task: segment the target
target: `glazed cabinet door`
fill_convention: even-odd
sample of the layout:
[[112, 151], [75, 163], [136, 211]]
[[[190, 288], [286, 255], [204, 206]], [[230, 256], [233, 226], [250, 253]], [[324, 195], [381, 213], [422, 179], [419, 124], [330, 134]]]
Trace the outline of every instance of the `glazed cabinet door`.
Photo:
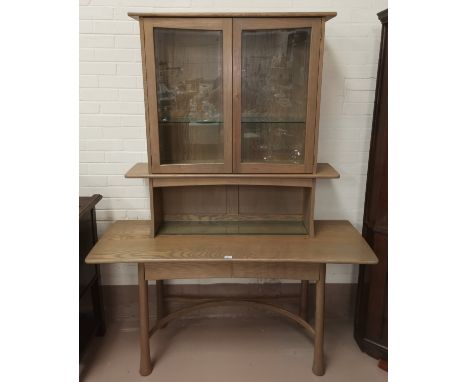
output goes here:
[[310, 173], [314, 170], [316, 139], [315, 129], [318, 108], [319, 70], [323, 25], [321, 19], [301, 19], [235, 18], [233, 22], [233, 101], [234, 171], [242, 173]]
[[149, 124], [148, 132], [151, 169], [153, 173], [232, 173], [232, 19], [172, 18], [149, 18], [143, 20], [144, 58], [146, 83], [145, 87], [147, 103], [146, 117]]

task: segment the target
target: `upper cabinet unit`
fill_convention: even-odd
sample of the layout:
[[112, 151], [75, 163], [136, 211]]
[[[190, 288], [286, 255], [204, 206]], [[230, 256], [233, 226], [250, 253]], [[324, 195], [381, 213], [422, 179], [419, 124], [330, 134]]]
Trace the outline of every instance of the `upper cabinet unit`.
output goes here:
[[141, 33], [148, 142], [149, 171], [154, 173], [315, 173], [317, 166], [317, 148], [324, 27], [326, 20], [334, 17], [336, 13], [264, 14], [232, 14], [228, 17], [222, 14], [202, 15], [172, 15], [130, 14], [139, 20]]

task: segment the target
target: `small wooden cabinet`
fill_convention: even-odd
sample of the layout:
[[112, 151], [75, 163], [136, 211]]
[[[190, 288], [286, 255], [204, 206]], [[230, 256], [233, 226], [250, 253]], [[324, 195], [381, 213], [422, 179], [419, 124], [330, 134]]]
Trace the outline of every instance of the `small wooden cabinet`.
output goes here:
[[155, 234], [297, 234], [313, 235], [313, 213], [316, 178], [331, 178], [339, 176], [331, 166], [317, 164], [317, 148], [325, 22], [337, 14], [333, 12], [318, 13], [212, 14], [128, 14], [140, 22], [148, 148], [148, 164], [134, 167], [126, 176], [150, 178], [151, 208]]
[[100, 270], [99, 265], [84, 264], [86, 257], [98, 240], [96, 222], [95, 206], [103, 197], [98, 194], [88, 197], [80, 197], [79, 200], [79, 352], [81, 356], [94, 334], [100, 336], [104, 335], [106, 330], [104, 316], [100, 278]]

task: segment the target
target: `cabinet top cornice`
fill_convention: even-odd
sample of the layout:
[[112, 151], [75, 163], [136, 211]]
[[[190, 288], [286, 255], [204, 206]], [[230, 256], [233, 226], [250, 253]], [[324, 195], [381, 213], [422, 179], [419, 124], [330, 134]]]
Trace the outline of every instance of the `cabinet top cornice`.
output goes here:
[[272, 18], [277, 17], [288, 18], [322, 18], [326, 21], [330, 20], [338, 14], [335, 12], [260, 12], [220, 12], [198, 13], [151, 13], [129, 12], [128, 16], [136, 20], [140, 18], [169, 17], [186, 17], [209, 18], [211, 17], [216, 18], [244, 17], [261, 18]]

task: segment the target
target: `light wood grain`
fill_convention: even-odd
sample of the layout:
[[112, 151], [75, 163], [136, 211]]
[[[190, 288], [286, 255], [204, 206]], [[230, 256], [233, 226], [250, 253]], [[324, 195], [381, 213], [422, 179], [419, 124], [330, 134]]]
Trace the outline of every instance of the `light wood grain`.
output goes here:
[[320, 270], [319, 279], [316, 284], [315, 309], [315, 328], [316, 334], [314, 344], [314, 350], [313, 373], [318, 376], [322, 376], [325, 372], [324, 353], [323, 349], [324, 347], [324, 317], [325, 295], [326, 264], [320, 264]]
[[321, 29], [322, 21], [321, 19], [314, 19], [311, 27], [312, 31], [309, 64], [308, 91], [306, 128], [305, 147], [305, 156], [304, 160], [305, 168], [305, 172], [313, 173], [316, 166], [315, 160], [316, 154], [315, 136], [317, 135], [318, 125], [317, 115], [318, 111], [317, 107], [318, 91], [318, 84], [321, 83], [320, 54]]
[[301, 285], [300, 306], [300, 315], [303, 320], [307, 321], [308, 316], [309, 296], [309, 280], [301, 280]]
[[152, 13], [130, 12], [129, 11], [128, 16], [136, 20], [148, 17], [201, 17], [205, 18], [212, 17], [229, 17], [227, 18], [236, 17], [282, 17], [313, 17], [322, 18], [327, 21], [335, 17], [338, 13], [334, 12], [202, 12], [204, 13], [196, 12], [185, 12], [181, 13], [165, 12]]
[[251, 179], [260, 178], [279, 179], [313, 179], [317, 178], [322, 179], [336, 179], [340, 177], [340, 175], [329, 163], [318, 163], [316, 173], [308, 174], [292, 174], [288, 173], [268, 174], [246, 174], [227, 173], [211, 174], [164, 174], [150, 173], [148, 170], [148, 163], [136, 163], [125, 175], [126, 178], [141, 178], [164, 179], [184, 179], [188, 181], [195, 179], [200, 179], [202, 182], [204, 178], [215, 179]]
[[317, 165], [318, 152], [319, 126], [320, 118], [321, 88], [322, 84], [323, 57], [324, 51], [325, 29], [325, 21], [323, 20], [321, 21], [320, 36], [320, 42], [318, 65], [318, 76], [316, 96], [315, 117], [315, 135], [313, 138], [313, 159], [312, 157], [313, 167], [312, 172], [318, 171], [318, 163]]
[[236, 185], [267, 186], [300, 187], [312, 187], [312, 179], [306, 178], [285, 177], [279, 178], [273, 175], [272, 176], [258, 177], [254, 176], [246, 177], [239, 177], [235, 176], [231, 177], [219, 177], [208, 175], [201, 177], [194, 177], [188, 176], [183, 178], [179, 177], [170, 177], [166, 178], [156, 177], [151, 180], [154, 187], [173, 187], [196, 186]]
[[268, 221], [264, 219], [257, 221], [241, 219], [236, 221], [232, 220], [218, 221], [202, 221], [198, 220], [192, 221], [166, 221], [160, 228], [158, 234], [161, 235], [251, 235], [307, 235], [307, 230], [302, 221], [292, 220]]
[[[263, 262], [341, 263], [356, 264], [376, 264], [378, 260], [373, 251], [355, 228], [348, 221], [315, 221], [316, 231], [315, 237], [288, 235], [278, 236], [218, 235], [214, 236], [204, 235], [189, 235], [185, 236], [167, 235], [159, 235], [154, 238], [150, 236], [151, 225], [149, 221], [116, 221], [104, 234], [86, 258], [88, 264], [111, 263], [146, 263], [164, 261], [185, 261], [202, 262], [206, 261]], [[226, 260], [224, 256], [232, 256], [232, 260]]]
[[152, 367], [150, 354], [149, 335], [149, 317], [148, 294], [148, 283], [145, 279], [145, 269], [144, 264], [139, 264], [138, 267], [139, 293], [139, 316], [140, 326], [139, 330], [140, 338], [140, 373], [143, 377], [149, 375], [152, 371]]
[[159, 329], [171, 321], [192, 312], [203, 308], [207, 308], [219, 305], [225, 303], [236, 305], [248, 305], [252, 307], [270, 311], [277, 313], [294, 321], [305, 329], [308, 334], [313, 338], [316, 334], [315, 329], [307, 322], [300, 317], [277, 305], [253, 300], [241, 300], [221, 299], [217, 299], [212, 301], [204, 302], [185, 308], [181, 309], [170, 314], [165, 317], [156, 325], [155, 329]]
[[182, 279], [203, 278], [232, 278], [232, 264], [229, 262], [218, 262], [208, 263], [208, 262], [196, 264], [189, 262], [160, 262], [156, 263], [149, 263], [145, 264], [145, 274], [146, 280]]

